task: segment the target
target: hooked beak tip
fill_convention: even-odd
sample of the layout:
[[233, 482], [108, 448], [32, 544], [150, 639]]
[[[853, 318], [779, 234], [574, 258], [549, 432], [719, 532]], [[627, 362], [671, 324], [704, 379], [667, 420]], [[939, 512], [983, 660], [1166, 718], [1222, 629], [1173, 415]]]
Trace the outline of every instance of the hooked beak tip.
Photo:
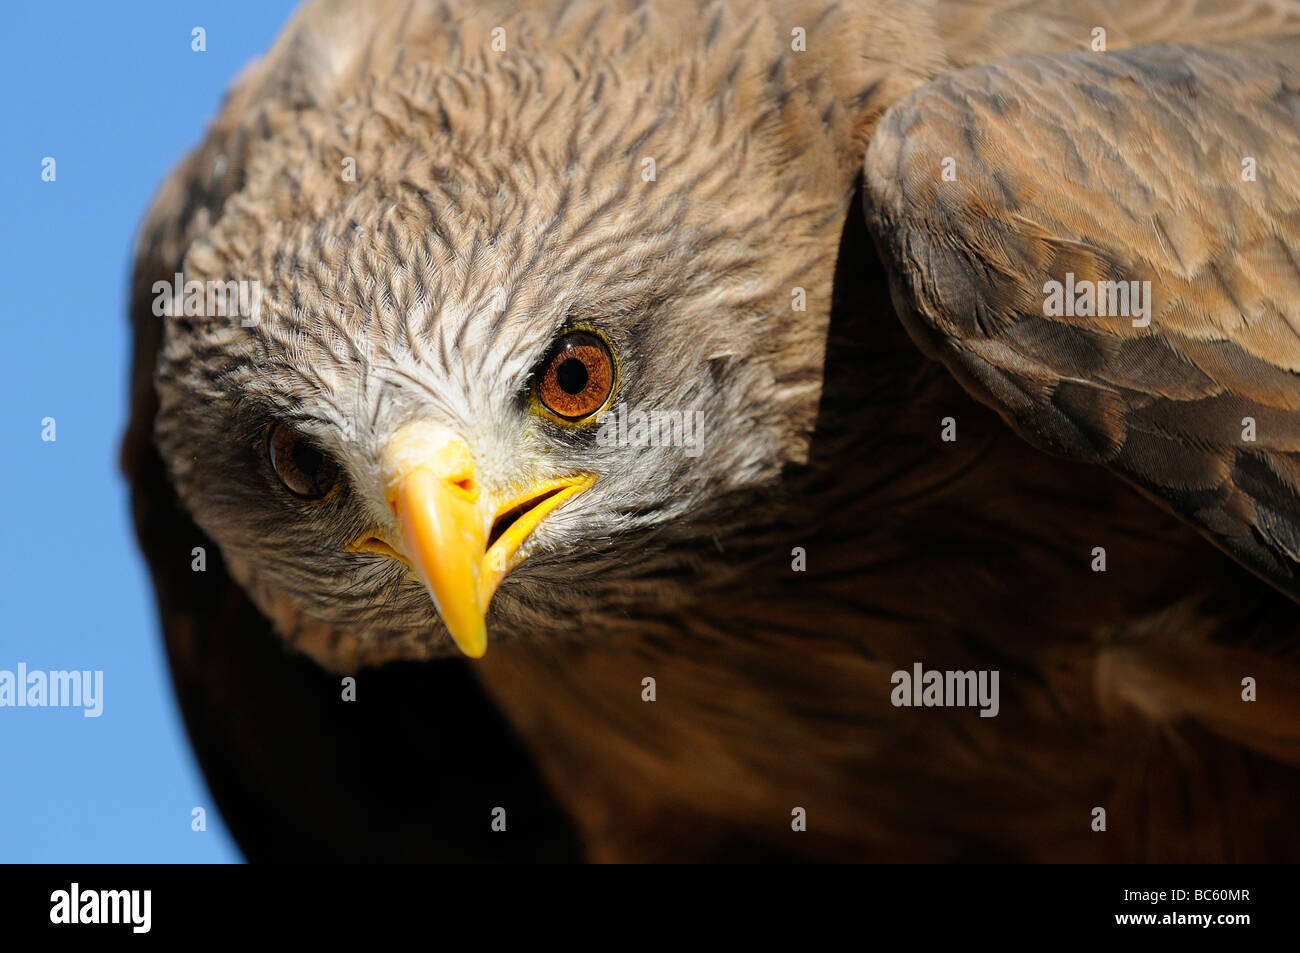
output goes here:
[[[524, 558], [519, 548], [548, 514], [566, 500], [591, 486], [595, 476], [585, 474], [537, 482], [518, 493], [481, 494], [469, 448], [462, 438], [441, 425], [424, 421], [405, 426], [392, 437], [384, 455], [385, 494], [398, 522], [402, 546], [395, 548], [425, 585], [455, 644], [467, 658], [481, 659], [487, 651], [486, 612], [500, 582]], [[362, 551], [377, 551], [360, 544]]]

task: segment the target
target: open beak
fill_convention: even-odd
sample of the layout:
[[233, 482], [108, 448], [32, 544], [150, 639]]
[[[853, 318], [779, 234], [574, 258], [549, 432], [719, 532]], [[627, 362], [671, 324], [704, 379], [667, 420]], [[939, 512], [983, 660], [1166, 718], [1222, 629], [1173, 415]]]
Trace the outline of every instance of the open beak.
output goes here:
[[400, 540], [391, 543], [370, 534], [353, 542], [351, 549], [393, 556], [409, 565], [426, 586], [455, 643], [466, 656], [477, 659], [485, 655], [487, 643], [485, 617], [490, 601], [503, 577], [521, 561], [520, 547], [546, 516], [566, 500], [591, 486], [595, 477], [585, 474], [542, 481], [511, 492], [491, 494], [480, 484], [466, 441], [442, 425], [422, 421], [403, 426], [391, 439], [382, 459], [386, 498], [396, 517]]

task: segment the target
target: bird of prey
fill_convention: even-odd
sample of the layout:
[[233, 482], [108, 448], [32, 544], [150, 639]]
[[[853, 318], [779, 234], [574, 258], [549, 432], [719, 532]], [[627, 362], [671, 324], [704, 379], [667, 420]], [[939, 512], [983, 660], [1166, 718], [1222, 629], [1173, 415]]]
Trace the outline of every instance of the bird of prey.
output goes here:
[[[182, 711], [217, 802], [249, 859], [1118, 861], [1296, 859], [1300, 772], [1300, 4], [1279, 0], [1195, 4], [1172, 0], [508, 1], [310, 0], [233, 86], [204, 140], [166, 180], [141, 230], [134, 267], [131, 417], [122, 452]], [[998, 676], [988, 705], [962, 704], [943, 673]], [[256, 307], [231, 313], [183, 289], [254, 287]]]

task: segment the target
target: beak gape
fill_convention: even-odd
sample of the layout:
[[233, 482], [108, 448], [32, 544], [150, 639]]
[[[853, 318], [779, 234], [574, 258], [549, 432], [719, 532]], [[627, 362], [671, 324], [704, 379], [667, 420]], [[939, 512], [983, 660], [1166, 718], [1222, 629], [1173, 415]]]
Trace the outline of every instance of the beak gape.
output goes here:
[[385, 554], [405, 562], [425, 584], [456, 645], [469, 658], [484, 656], [487, 644], [485, 616], [492, 597], [503, 578], [522, 560], [519, 548], [549, 513], [594, 483], [594, 475], [584, 474], [538, 482], [513, 491], [493, 494], [485, 491], [475, 472], [472, 454], [464, 439], [443, 425], [419, 420], [399, 428], [386, 447], [383, 460], [385, 496], [396, 517], [400, 539], [390, 542], [371, 534], [352, 543], [352, 550]]

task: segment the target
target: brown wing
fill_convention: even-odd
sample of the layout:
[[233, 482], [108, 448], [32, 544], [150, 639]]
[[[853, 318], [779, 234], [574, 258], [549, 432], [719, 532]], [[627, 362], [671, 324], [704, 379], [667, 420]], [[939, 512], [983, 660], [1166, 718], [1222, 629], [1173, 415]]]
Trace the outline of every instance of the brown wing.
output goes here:
[[[948, 74], [899, 101], [883, 118], [865, 160], [867, 217], [888, 270], [896, 308], [913, 339], [1034, 445], [1053, 453], [1108, 466], [1196, 526], [1231, 555], [1288, 593], [1300, 599], [1300, 114], [1300, 36], [1202, 47], [1162, 46], [1020, 58]], [[1107, 314], [1086, 314], [1088, 288], [1105, 296]], [[1149, 288], [1149, 324], [1144, 323], [1141, 294]]]

